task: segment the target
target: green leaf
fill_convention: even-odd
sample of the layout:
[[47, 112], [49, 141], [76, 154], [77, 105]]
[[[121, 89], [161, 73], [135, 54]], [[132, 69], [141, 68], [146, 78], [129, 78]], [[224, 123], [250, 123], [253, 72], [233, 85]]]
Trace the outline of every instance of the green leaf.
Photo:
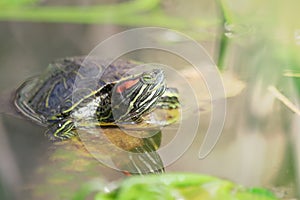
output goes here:
[[38, 0], [0, 0], [0, 6], [1, 11], [0, 12], [3, 12], [3, 8], [2, 10], [1, 8], [16, 7], [19, 7], [24, 6], [33, 5], [33, 4], [38, 2]]
[[[248, 189], [242, 186], [229, 181], [206, 175], [181, 173], [172, 173], [168, 174], [139, 176], [130, 177], [121, 182], [115, 190], [108, 192], [99, 191], [94, 197], [95, 200], [129, 200], [133, 199], [137, 200], [141, 199], [142, 200], [178, 200], [176, 199], [193, 200], [195, 199], [200, 200], [254, 200], [277, 200], [277, 198], [268, 190], [261, 188], [250, 188]], [[82, 200], [78, 198], [75, 200]]]

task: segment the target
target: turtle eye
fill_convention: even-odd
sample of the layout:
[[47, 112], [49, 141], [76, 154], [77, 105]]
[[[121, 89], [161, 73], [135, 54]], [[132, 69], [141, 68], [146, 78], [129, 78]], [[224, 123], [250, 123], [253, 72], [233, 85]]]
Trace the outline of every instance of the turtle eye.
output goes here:
[[155, 84], [155, 85], [160, 83], [164, 81], [164, 75], [162, 70], [158, 69], [153, 69], [153, 70], [148, 72], [144, 72], [141, 76], [141, 81], [146, 84]]
[[153, 78], [154, 77], [149, 74], [146, 74], [146, 73], [142, 75], [142, 81], [147, 84], [150, 84], [154, 82], [156, 80]]

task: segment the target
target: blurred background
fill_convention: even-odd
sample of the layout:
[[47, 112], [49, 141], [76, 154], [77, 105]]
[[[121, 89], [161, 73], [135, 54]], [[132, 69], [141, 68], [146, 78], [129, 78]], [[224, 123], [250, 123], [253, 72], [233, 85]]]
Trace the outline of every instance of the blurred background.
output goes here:
[[[201, 129], [190, 147], [181, 158], [166, 168], [167, 172], [175, 171], [204, 173], [228, 179], [243, 185], [265, 187], [270, 189], [284, 199], [296, 199], [299, 195], [300, 119], [298, 105], [300, 86], [300, 28], [299, 13], [300, 3], [296, 0], [279, 1], [267, 0], [263, 1], [255, 0], [234, 1], [230, 0], [217, 0], [213, 1], [197, 0], [184, 1], [180, 0], [103, 0], [99, 1], [41, 0], [0, 0], [0, 86], [1, 102], [0, 141], [0, 199], [30, 199], [33, 192], [37, 196], [42, 195], [44, 199], [56, 199], [63, 187], [70, 185], [76, 189], [78, 187], [70, 177], [63, 176], [64, 181], [58, 178], [44, 183], [45, 169], [40, 167], [48, 163], [48, 157], [54, 150], [50, 150], [52, 145], [43, 135], [45, 129], [15, 115], [11, 115], [12, 109], [8, 103], [14, 90], [25, 80], [44, 71], [50, 62], [58, 58], [88, 54], [97, 44], [114, 34], [132, 28], [149, 26], [170, 28], [187, 35], [203, 46], [223, 74], [230, 74], [230, 78], [226, 78], [225, 90], [232, 94], [227, 97], [227, 113], [224, 128], [219, 141], [212, 152], [204, 159], [198, 159], [199, 147], [209, 124], [210, 112], [201, 113]], [[113, 181], [122, 178], [123, 174], [101, 166], [106, 181]], [[94, 176], [88, 173], [77, 174], [76, 182], [84, 182]], [[61, 171], [60, 164], [54, 158], [53, 171]], [[139, 59], [152, 51], [144, 51]], [[151, 52], [159, 59], [159, 53]], [[174, 38], [172, 42], [183, 42]], [[177, 63], [178, 69], [181, 63]], [[35, 187], [38, 182], [39, 187]]]

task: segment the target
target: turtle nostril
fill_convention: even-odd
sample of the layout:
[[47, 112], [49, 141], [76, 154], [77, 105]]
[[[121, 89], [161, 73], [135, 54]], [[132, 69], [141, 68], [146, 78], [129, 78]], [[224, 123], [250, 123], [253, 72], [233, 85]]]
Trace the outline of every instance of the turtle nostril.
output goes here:
[[156, 69], [154, 70], [155, 76], [158, 82], [160, 82], [164, 81], [165, 76], [164, 75], [163, 70], [159, 69]]
[[163, 70], [159, 69], [154, 69], [153, 72], [155, 75], [162, 74], [163, 74]]

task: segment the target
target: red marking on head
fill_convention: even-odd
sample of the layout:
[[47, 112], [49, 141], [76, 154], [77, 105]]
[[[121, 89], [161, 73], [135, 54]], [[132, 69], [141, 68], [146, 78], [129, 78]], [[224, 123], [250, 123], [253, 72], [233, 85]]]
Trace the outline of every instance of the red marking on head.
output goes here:
[[132, 80], [124, 81], [124, 82], [117, 86], [116, 91], [117, 93], [121, 93], [127, 89], [135, 85], [139, 80], [140, 79], [136, 79]]
[[130, 177], [128, 176], [132, 176], [133, 175], [129, 173], [131, 172], [126, 171], [123, 171], [123, 173], [124, 175]]

